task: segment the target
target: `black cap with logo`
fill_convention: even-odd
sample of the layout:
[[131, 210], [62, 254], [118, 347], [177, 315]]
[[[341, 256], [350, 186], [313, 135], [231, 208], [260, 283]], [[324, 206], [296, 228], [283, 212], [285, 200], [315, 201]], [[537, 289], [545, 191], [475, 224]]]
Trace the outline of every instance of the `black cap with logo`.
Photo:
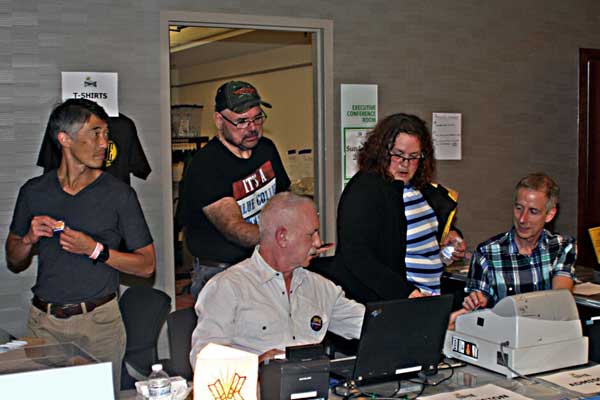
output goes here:
[[258, 105], [263, 105], [268, 108], [273, 107], [269, 103], [262, 101], [255, 87], [246, 82], [240, 81], [229, 81], [218, 88], [215, 98], [215, 111], [219, 112], [225, 109], [229, 109], [236, 113], [243, 113], [249, 109]]

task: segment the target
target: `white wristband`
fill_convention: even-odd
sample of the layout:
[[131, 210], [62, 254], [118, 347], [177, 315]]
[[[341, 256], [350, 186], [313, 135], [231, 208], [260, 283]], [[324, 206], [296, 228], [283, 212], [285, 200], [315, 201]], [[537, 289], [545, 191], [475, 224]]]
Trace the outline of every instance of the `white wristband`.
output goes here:
[[99, 242], [97, 242], [94, 250], [90, 256], [88, 257], [93, 260], [97, 259], [97, 258], [102, 250], [103, 250], [103, 245]]

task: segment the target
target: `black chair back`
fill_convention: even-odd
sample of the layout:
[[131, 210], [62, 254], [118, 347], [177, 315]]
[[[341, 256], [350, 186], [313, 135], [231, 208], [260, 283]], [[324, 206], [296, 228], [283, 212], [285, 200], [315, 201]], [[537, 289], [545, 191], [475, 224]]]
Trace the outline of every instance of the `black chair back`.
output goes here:
[[[152, 365], [158, 361], [157, 350], [158, 338], [162, 327], [171, 309], [171, 300], [169, 296], [160, 290], [150, 287], [138, 286], [127, 289], [120, 298], [119, 304], [127, 335], [127, 341], [126, 350], [123, 362], [129, 372], [132, 367], [137, 374], [146, 377], [150, 374]], [[132, 375], [135, 379], [140, 378]]]
[[188, 381], [192, 379], [193, 372], [189, 357], [191, 349], [191, 339], [192, 333], [197, 323], [197, 317], [194, 308], [190, 307], [171, 312], [167, 318], [170, 358], [166, 363], [165, 367], [170, 376], [180, 376], [184, 378]]

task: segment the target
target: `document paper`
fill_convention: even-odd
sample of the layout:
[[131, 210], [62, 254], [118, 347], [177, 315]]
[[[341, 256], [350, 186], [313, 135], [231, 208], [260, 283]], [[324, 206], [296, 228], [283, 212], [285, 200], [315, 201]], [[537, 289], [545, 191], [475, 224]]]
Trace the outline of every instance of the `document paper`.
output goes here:
[[581, 369], [562, 372], [539, 377], [549, 382], [556, 384], [569, 390], [584, 394], [592, 394], [600, 392], [600, 364], [592, 367]]
[[443, 393], [430, 396], [422, 397], [422, 399], [433, 400], [462, 399], [475, 400], [493, 399], [514, 400], [530, 400], [532, 399], [492, 384], [488, 384], [483, 386], [456, 391], [448, 393]]

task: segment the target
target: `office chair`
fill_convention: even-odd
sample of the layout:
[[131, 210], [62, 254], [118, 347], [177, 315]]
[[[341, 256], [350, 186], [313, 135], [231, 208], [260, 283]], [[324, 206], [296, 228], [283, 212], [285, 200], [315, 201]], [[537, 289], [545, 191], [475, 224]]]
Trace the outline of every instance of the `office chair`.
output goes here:
[[191, 339], [192, 333], [197, 323], [197, 316], [193, 307], [188, 307], [170, 313], [167, 319], [170, 359], [163, 361], [163, 365], [170, 376], [180, 376], [191, 381], [193, 373], [189, 358], [191, 347]]
[[149, 287], [138, 286], [127, 289], [119, 299], [119, 305], [125, 326], [127, 337], [126, 349], [123, 361], [121, 388], [126, 389], [133, 388], [134, 382], [131, 378], [138, 380], [146, 380], [151, 371], [151, 366], [158, 361], [157, 350], [158, 338], [162, 327], [171, 309], [171, 300], [169, 296], [160, 290]]

